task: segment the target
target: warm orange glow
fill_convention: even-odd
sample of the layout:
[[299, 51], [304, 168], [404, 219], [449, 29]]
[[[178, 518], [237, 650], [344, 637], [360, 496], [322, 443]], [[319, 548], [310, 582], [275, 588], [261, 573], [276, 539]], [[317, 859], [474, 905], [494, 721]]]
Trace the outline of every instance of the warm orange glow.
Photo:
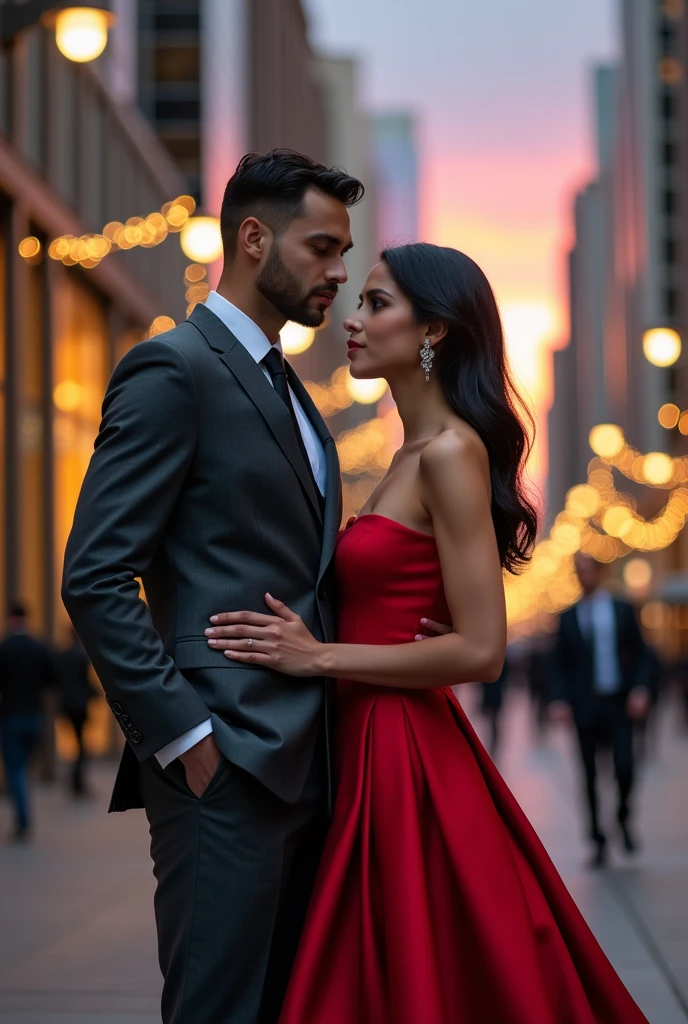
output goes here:
[[41, 249], [41, 244], [38, 238], [34, 236], [25, 237], [19, 244], [18, 249], [20, 255], [26, 259], [33, 259], [38, 255]]
[[68, 413], [75, 412], [82, 403], [84, 391], [81, 384], [73, 380], [64, 380], [55, 386], [53, 394], [53, 398], [56, 408], [63, 412]]
[[661, 426], [667, 429], [673, 429], [679, 423], [680, 412], [679, 408], [673, 403], [667, 403], [662, 405], [658, 412], [658, 420]]
[[649, 483], [660, 485], [666, 483], [671, 479], [673, 471], [673, 465], [672, 460], [669, 455], [661, 452], [651, 452], [644, 456], [642, 470], [644, 479]]
[[[218, 217], [205, 216], [189, 217], [187, 209], [179, 204], [175, 204], [166, 215], [169, 223], [175, 226], [179, 223], [181, 227], [180, 242], [184, 254], [195, 263], [208, 264], [213, 262], [221, 256], [223, 251], [219, 220]], [[177, 219], [182, 216], [181, 222]]]
[[645, 591], [649, 586], [652, 579], [652, 568], [647, 559], [641, 558], [632, 558], [623, 566], [623, 578], [626, 585], [629, 589], [635, 592]]
[[151, 338], [170, 330], [176, 326], [174, 319], [168, 316], [162, 315], [155, 318], [149, 327], [148, 338]]
[[612, 458], [618, 454], [623, 448], [625, 443], [623, 432], [617, 425], [611, 424], [601, 424], [592, 428], [589, 437], [589, 444], [595, 454], [603, 458]]
[[658, 367], [667, 367], [673, 365], [679, 357], [681, 352], [681, 338], [677, 331], [669, 328], [654, 328], [645, 332], [643, 339], [643, 349], [645, 356], [650, 363]]
[[387, 390], [387, 382], [383, 378], [373, 379], [359, 379], [352, 376], [348, 372], [346, 382], [347, 390], [355, 402], [362, 404], [372, 404], [378, 402], [383, 396]]
[[107, 44], [108, 28], [115, 20], [113, 15], [103, 10], [85, 7], [75, 7], [62, 10], [55, 17], [55, 31], [56, 43], [61, 53], [71, 61], [82, 63], [92, 61], [103, 52]]
[[311, 328], [289, 321], [280, 332], [280, 338], [283, 351], [285, 355], [294, 355], [299, 354], [307, 350], [312, 345], [315, 338], [315, 330]]

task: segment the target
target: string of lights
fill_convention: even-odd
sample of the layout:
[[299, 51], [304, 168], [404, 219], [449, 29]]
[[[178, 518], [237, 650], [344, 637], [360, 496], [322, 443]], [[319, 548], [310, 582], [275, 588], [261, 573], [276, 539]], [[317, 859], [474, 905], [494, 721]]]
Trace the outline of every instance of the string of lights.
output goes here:
[[[164, 204], [162, 208], [143, 217], [137, 216], [130, 217], [126, 222], [112, 221], [105, 225], [101, 233], [91, 233], [78, 236], [65, 234], [53, 240], [48, 249], [48, 255], [66, 266], [79, 265], [86, 269], [93, 269], [110, 253], [137, 247], [152, 248], [160, 244], [172, 233], [180, 233], [196, 209], [195, 201], [192, 196], [182, 195]], [[20, 254], [24, 255], [21, 248], [27, 240], [20, 244]]]

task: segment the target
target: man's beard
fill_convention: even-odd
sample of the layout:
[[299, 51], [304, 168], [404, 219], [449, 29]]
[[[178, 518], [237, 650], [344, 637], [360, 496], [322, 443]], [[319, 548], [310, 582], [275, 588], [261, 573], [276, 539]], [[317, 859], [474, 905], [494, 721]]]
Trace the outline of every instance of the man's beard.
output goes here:
[[274, 241], [268, 257], [256, 281], [256, 286], [262, 295], [287, 319], [307, 327], [316, 328], [321, 326], [325, 318], [325, 311], [308, 307], [308, 300], [314, 295], [326, 293], [333, 296], [337, 291], [336, 284], [320, 287], [304, 294], [302, 286], [299, 281], [291, 272], [281, 258], [278, 246]]

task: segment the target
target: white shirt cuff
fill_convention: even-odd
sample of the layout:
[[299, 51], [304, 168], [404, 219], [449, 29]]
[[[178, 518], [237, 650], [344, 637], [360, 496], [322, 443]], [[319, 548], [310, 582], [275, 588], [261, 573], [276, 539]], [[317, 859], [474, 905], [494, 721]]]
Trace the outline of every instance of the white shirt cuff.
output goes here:
[[194, 746], [213, 731], [211, 718], [208, 719], [196, 726], [165, 746], [155, 754], [158, 761], [163, 769]]

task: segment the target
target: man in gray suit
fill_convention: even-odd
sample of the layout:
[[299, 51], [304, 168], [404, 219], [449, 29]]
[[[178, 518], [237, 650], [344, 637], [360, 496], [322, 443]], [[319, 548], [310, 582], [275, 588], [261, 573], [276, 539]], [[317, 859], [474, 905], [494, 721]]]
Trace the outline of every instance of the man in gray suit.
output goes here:
[[[144, 806], [150, 824], [165, 1024], [243, 1024], [276, 1020], [319, 856], [328, 802], [327, 682], [323, 679], [285, 679], [264, 668], [233, 663], [209, 647], [204, 633], [212, 613], [228, 607], [265, 611], [265, 592], [276, 594], [300, 614], [318, 639], [333, 640], [335, 623], [331, 562], [341, 516], [340, 476], [334, 441], [301, 382], [281, 354], [278, 333], [288, 319], [317, 328], [346, 276], [343, 258], [351, 243], [348, 209], [364, 191], [358, 180], [286, 150], [244, 157], [227, 186], [220, 216], [226, 261], [218, 289], [177, 328], [133, 348], [117, 366], [106, 393], [101, 427], [79, 500], [66, 554], [62, 597], [126, 739], [110, 810]], [[147, 605], [140, 598], [138, 577], [144, 581]]]

